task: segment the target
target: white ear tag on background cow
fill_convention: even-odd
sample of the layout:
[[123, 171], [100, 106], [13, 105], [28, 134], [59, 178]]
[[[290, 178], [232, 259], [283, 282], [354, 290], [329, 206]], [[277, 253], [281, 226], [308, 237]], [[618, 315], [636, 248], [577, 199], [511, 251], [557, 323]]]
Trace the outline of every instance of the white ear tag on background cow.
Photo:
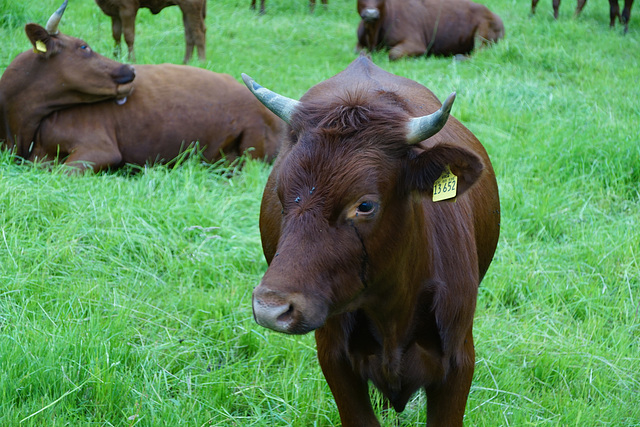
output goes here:
[[35, 44], [35, 47], [38, 52], [46, 53], [48, 51], [44, 42], [40, 40], [37, 40]]
[[440, 177], [434, 182], [433, 191], [433, 201], [435, 202], [452, 198], [456, 197], [457, 191], [457, 176], [453, 174], [450, 170], [448, 165]]

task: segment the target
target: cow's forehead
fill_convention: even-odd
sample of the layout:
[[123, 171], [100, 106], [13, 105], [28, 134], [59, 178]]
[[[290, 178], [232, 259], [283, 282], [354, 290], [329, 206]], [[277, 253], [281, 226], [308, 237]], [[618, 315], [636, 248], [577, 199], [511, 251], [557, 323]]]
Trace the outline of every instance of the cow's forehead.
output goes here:
[[326, 209], [331, 210], [342, 205], [355, 202], [358, 198], [366, 194], [380, 194], [392, 187], [397, 176], [399, 162], [384, 155], [381, 151], [360, 145], [355, 151], [349, 147], [329, 144], [326, 140], [313, 145], [319, 141], [305, 140], [291, 150], [284, 160], [279, 171], [278, 184], [280, 195], [285, 205], [293, 206], [293, 203], [305, 202], [311, 199], [320, 200]]

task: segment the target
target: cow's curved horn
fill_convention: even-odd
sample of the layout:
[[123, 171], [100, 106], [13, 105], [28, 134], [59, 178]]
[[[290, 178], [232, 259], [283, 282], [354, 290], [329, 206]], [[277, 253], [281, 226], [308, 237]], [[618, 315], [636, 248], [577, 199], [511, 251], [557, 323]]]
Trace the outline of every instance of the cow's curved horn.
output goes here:
[[452, 92], [444, 102], [439, 110], [429, 115], [413, 118], [409, 122], [408, 126], [407, 143], [411, 145], [414, 145], [438, 133], [444, 126], [448, 120], [451, 108], [456, 96], [456, 92]]
[[265, 88], [258, 84], [250, 77], [242, 72], [241, 76], [245, 84], [253, 94], [257, 97], [259, 101], [275, 114], [287, 123], [290, 123], [290, 119], [293, 112], [299, 104], [299, 101], [285, 97]]
[[63, 4], [52, 14], [48, 21], [46, 25], [46, 30], [49, 34], [53, 35], [58, 34], [58, 25], [67, 6], [69, 0], [64, 0]]

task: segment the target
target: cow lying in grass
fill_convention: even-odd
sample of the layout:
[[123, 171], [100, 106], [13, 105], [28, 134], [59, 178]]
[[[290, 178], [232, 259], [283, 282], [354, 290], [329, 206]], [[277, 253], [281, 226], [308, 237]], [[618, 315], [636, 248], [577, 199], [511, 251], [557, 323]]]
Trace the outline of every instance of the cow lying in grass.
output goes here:
[[247, 88], [228, 75], [188, 66], [167, 64], [132, 66], [116, 62], [96, 53], [82, 40], [59, 33], [57, 27], [67, 2], [49, 20], [46, 29], [34, 23], [26, 25], [26, 33], [34, 48], [17, 55], [0, 78], [0, 144], [15, 151], [20, 157], [33, 161], [58, 159], [80, 170], [89, 168], [95, 171], [118, 167], [127, 163], [142, 165], [149, 163], [170, 161], [196, 142], [206, 161], [216, 161], [224, 155], [230, 161], [248, 150], [252, 157], [270, 159], [275, 156], [285, 124], [258, 101]]
[[389, 49], [389, 59], [394, 60], [407, 56], [435, 55], [439, 56], [468, 55], [472, 50], [495, 42], [504, 37], [505, 30], [502, 20], [483, 5], [467, 0], [358, 0], [357, 9], [361, 19], [357, 32], [358, 40], [357, 49], [365, 49], [371, 52], [380, 49]]

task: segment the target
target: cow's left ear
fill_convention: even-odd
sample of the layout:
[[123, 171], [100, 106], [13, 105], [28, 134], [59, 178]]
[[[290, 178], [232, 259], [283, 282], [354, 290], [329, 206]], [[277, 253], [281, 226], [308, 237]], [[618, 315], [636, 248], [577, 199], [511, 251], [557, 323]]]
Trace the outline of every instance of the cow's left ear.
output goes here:
[[405, 182], [408, 190], [416, 190], [432, 195], [434, 183], [448, 167], [453, 174], [457, 176], [457, 196], [461, 195], [473, 185], [480, 176], [484, 168], [482, 160], [474, 153], [464, 148], [444, 144], [440, 144], [430, 148], [411, 151], [405, 169]]
[[34, 48], [35, 53], [46, 58], [50, 57], [56, 50], [57, 44], [56, 39], [49, 34], [46, 29], [37, 24], [31, 23], [26, 25], [25, 31]]

